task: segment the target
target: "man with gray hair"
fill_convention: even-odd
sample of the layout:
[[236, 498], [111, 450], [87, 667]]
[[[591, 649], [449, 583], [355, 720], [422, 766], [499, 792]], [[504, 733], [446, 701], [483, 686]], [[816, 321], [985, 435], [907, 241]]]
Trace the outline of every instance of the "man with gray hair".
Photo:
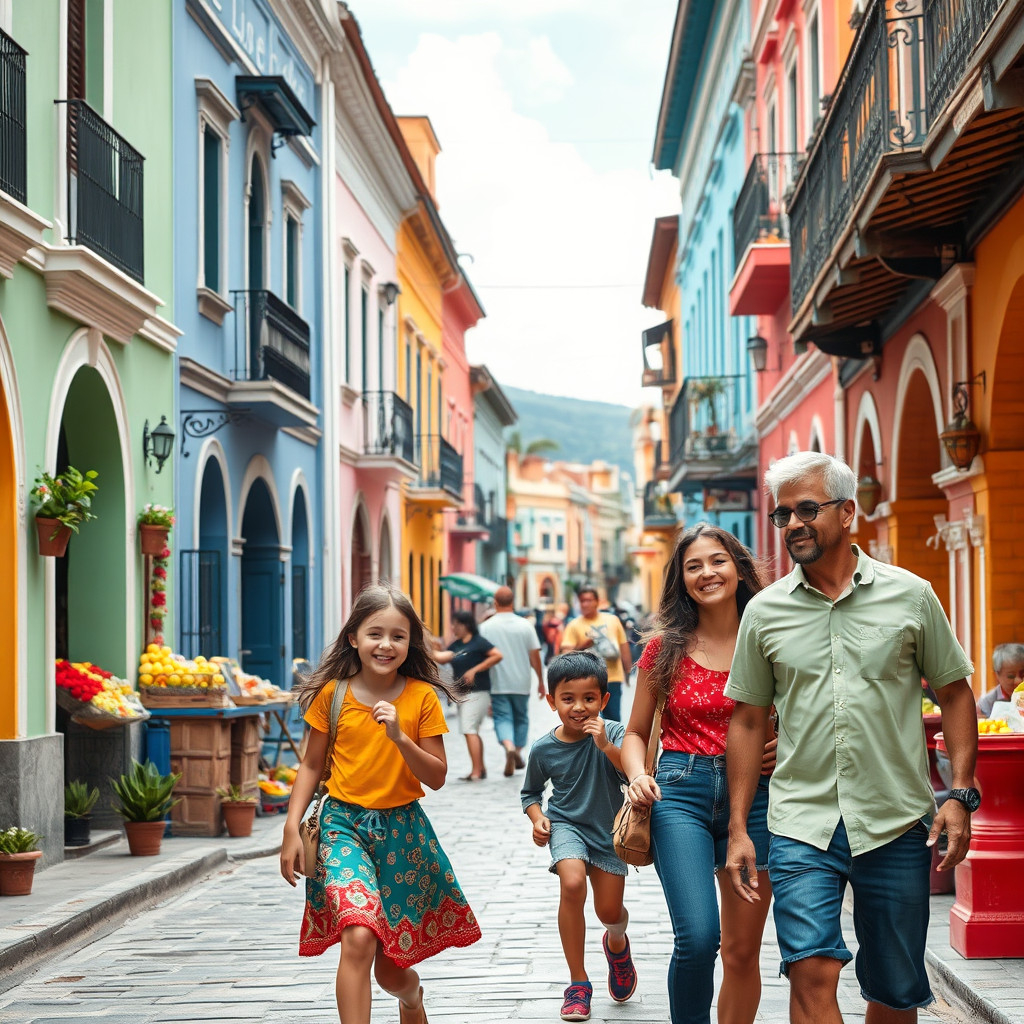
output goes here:
[[[939, 869], [950, 870], [968, 853], [971, 815], [981, 800], [973, 781], [978, 739], [974, 698], [966, 679], [973, 671], [929, 583], [900, 568], [872, 560], [850, 541], [857, 478], [840, 458], [804, 451], [777, 461], [764, 476], [772, 502], [770, 516], [797, 567], [791, 573], [754, 596], [744, 611], [725, 695], [737, 701], [729, 727], [726, 757], [731, 810], [727, 868], [735, 892], [748, 903], [759, 900], [754, 847], [745, 830], [760, 771], [768, 716], [773, 704], [779, 715], [777, 763], [769, 788], [769, 869], [781, 966], [791, 983], [790, 1019], [793, 1024], [842, 1024], [836, 995], [840, 969], [852, 958], [841, 932], [841, 908], [847, 882], [853, 888], [855, 925], [859, 943], [855, 972], [867, 1004], [866, 1024], [910, 1024], [932, 999], [923, 959], [928, 921], [931, 848], [945, 830], [949, 847]], [[936, 813], [921, 722], [922, 675], [935, 690], [954, 778], [950, 797]]]
[[1016, 643], [1005, 643], [995, 647], [992, 658], [992, 665], [997, 684], [994, 688], [983, 695], [978, 702], [979, 715], [986, 718], [991, 715], [994, 703], [998, 701], [1009, 701], [1015, 688], [1024, 680], [1024, 644]]

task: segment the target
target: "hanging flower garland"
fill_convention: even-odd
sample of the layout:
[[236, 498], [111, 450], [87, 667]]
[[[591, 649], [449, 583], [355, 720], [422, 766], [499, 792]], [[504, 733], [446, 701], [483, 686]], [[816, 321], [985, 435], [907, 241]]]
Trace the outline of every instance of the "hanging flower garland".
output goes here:
[[154, 556], [150, 588], [150, 600], [149, 623], [154, 632], [153, 642], [162, 645], [164, 641], [163, 634], [163, 622], [167, 612], [167, 598], [166, 591], [168, 564], [171, 553], [169, 548], [165, 547], [159, 556]]

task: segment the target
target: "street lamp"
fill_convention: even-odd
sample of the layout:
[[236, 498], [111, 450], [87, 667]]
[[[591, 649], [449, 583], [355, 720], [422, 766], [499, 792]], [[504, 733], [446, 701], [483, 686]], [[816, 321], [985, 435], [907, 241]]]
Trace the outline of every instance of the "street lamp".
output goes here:
[[397, 283], [392, 282], [388, 282], [380, 285], [380, 290], [388, 306], [393, 305], [396, 300], [398, 295], [401, 294], [401, 290]]
[[880, 481], [870, 475], [865, 475], [859, 479], [856, 493], [858, 504], [866, 516], [872, 515], [877, 508], [881, 494], [882, 488]]
[[952, 463], [959, 471], [966, 471], [972, 463], [980, 448], [980, 432], [968, 415], [969, 395], [967, 388], [980, 381], [984, 392], [985, 386], [985, 372], [983, 370], [971, 380], [954, 383], [953, 392], [954, 417], [939, 436]]
[[763, 372], [766, 368], [768, 343], [766, 339], [759, 335], [754, 335], [747, 340], [747, 350], [751, 358], [753, 369], [758, 373]]
[[160, 423], [150, 432], [148, 425], [148, 419], [145, 421], [143, 439], [144, 462], [148, 465], [151, 457], [156, 459], [157, 464], [156, 473], [159, 474], [162, 470], [164, 463], [170, 455], [173, 448], [175, 437], [174, 432], [167, 423], [166, 416], [161, 416]]

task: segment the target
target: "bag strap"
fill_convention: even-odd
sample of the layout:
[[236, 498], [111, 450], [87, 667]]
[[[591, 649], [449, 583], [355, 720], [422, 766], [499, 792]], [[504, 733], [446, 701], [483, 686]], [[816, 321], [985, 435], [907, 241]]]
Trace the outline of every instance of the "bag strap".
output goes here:
[[653, 777], [656, 765], [658, 745], [660, 741], [661, 722], [667, 694], [662, 693], [658, 697], [645, 759], [645, 774]]
[[318, 813], [320, 805], [326, 793], [326, 789], [330, 776], [331, 757], [337, 733], [337, 726], [345, 696], [348, 688], [347, 679], [336, 681], [330, 709], [330, 725], [324, 767], [317, 787], [314, 814]]

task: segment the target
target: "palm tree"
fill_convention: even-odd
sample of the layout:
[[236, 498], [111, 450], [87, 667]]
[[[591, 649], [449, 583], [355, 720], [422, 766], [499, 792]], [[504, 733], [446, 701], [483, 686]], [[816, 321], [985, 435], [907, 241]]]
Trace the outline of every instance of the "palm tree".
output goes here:
[[536, 455], [551, 454], [559, 450], [560, 445], [556, 441], [546, 438], [538, 438], [526, 444], [524, 452], [522, 437], [519, 431], [513, 431], [507, 436], [506, 447], [517, 454]]

